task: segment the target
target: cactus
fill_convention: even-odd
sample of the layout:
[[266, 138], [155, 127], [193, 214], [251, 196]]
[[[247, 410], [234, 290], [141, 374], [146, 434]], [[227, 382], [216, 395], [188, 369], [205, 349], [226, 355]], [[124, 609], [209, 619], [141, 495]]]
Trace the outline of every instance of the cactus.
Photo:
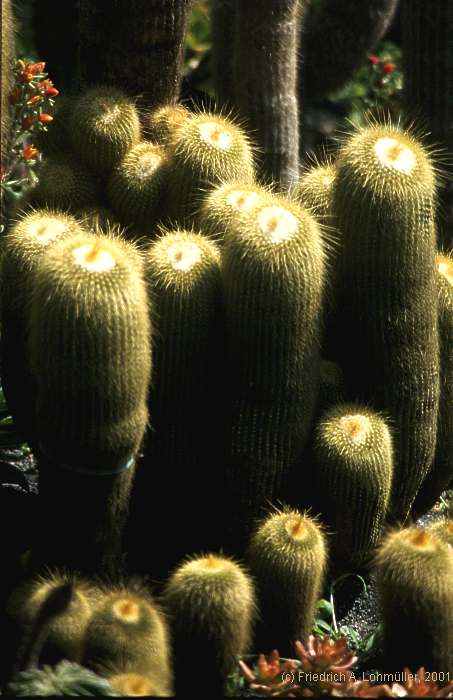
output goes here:
[[69, 126], [69, 134], [72, 147], [82, 162], [97, 172], [105, 174], [123, 158], [129, 150], [140, 141], [140, 125], [138, 112], [133, 101], [122, 92], [114, 88], [101, 86], [89, 89], [79, 96], [73, 106]]
[[427, 531], [432, 535], [438, 538], [453, 548], [453, 521], [452, 517], [447, 519], [444, 519], [429, 526]]
[[70, 584], [72, 589], [69, 605], [63, 612], [50, 621], [46, 634], [46, 638], [40, 654], [40, 662], [54, 664], [64, 659], [80, 663], [82, 652], [82, 644], [86, 628], [91, 615], [96, 593], [88, 583], [72, 574], [65, 574], [57, 571], [38, 576], [19, 585], [10, 596], [6, 605], [7, 613], [20, 631], [28, 630], [37, 619], [49, 594], [61, 586]]
[[107, 193], [111, 207], [118, 216], [123, 224], [131, 224], [135, 230], [144, 233], [151, 233], [154, 229], [163, 191], [168, 173], [166, 154], [162, 147], [148, 142], [141, 142], [132, 148], [117, 166], [109, 179], [107, 186]]
[[[1, 110], [1, 124], [0, 143], [1, 165], [6, 168], [6, 158], [7, 158], [11, 127], [11, 116], [9, 102], [9, 95], [13, 85], [13, 65], [15, 49], [14, 30], [14, 21], [11, 0], [1, 0]], [[3, 214], [3, 196], [0, 203], [2, 216]]]
[[222, 258], [222, 271], [229, 350], [229, 391], [227, 476], [229, 497], [235, 504], [234, 516], [229, 512], [234, 539], [247, 536], [254, 518], [263, 514], [262, 507], [285, 498], [291, 482], [297, 472], [315, 408], [318, 387], [320, 319], [324, 276], [324, 254], [318, 225], [309, 213], [285, 198], [273, 197], [240, 218], [230, 230], [225, 240]]
[[438, 291], [439, 336], [440, 350], [440, 399], [437, 430], [437, 439], [435, 456], [433, 466], [422, 485], [415, 501], [413, 511], [414, 515], [427, 512], [435, 503], [444, 489], [448, 488], [453, 479], [453, 356], [452, 352], [453, 342], [453, 256], [445, 254], [437, 256], [436, 263]]
[[151, 597], [143, 591], [134, 591], [127, 587], [111, 590], [107, 590], [95, 607], [84, 637], [83, 664], [104, 675], [113, 676], [120, 674], [149, 675], [166, 692], [170, 691], [172, 681], [170, 664], [168, 631], [165, 619]]
[[178, 129], [182, 126], [190, 115], [190, 111], [182, 105], [178, 104], [176, 105], [166, 105], [158, 108], [151, 111], [146, 121], [146, 136], [152, 141], [165, 146], [171, 144], [177, 136]]
[[355, 404], [341, 404], [332, 407], [324, 414], [316, 428], [313, 448], [316, 464], [315, 476], [323, 517], [335, 533], [331, 546], [333, 557], [340, 567], [346, 565], [361, 566], [367, 562], [381, 536], [390, 497], [393, 472], [393, 452], [390, 432], [383, 418], [373, 411]]
[[[150, 492], [171, 493], [173, 505], [185, 527], [167, 533], [167, 544], [158, 551], [150, 551], [146, 567], [157, 578], [164, 576], [187, 552], [198, 546], [208, 547], [215, 539], [215, 514], [209, 511], [217, 505], [211, 494], [217, 488], [218, 476], [212, 467], [212, 454], [217, 454], [216, 459], [221, 459], [219, 447], [223, 438], [223, 424], [219, 419], [223, 406], [222, 379], [217, 371], [223, 364], [223, 323], [219, 253], [215, 244], [202, 235], [181, 230], [168, 232], [152, 244], [146, 253], [146, 276], [155, 319], [154, 374], [149, 400], [152, 432], [145, 454], [146, 467], [137, 474], [132, 517], [137, 513], [138, 522], [129, 549], [136, 543], [143, 565], [142, 529], [145, 512], [148, 530], [159, 529], [168, 505], [163, 501], [150, 511], [147, 505]], [[200, 522], [193, 518], [194, 511], [203, 515]], [[178, 476], [178, 489], [174, 488], [175, 469]], [[207, 530], [205, 525], [207, 520], [212, 523]]]
[[208, 112], [192, 114], [180, 128], [170, 150], [172, 165], [169, 175], [167, 205], [167, 213], [171, 220], [180, 223], [186, 223], [193, 217], [200, 205], [202, 196], [213, 186], [229, 182], [243, 181], [252, 184], [254, 175], [253, 154], [248, 138], [241, 128], [225, 117]]
[[225, 237], [236, 219], [243, 213], [247, 213], [257, 206], [262, 205], [266, 198], [270, 194], [270, 190], [255, 184], [245, 183], [229, 183], [212, 189], [205, 198], [198, 216], [199, 225], [202, 232], [209, 235], [219, 243], [223, 243]]
[[222, 107], [232, 108], [234, 102], [234, 77], [233, 70], [234, 46], [238, 0], [213, 0], [210, 4], [210, 16], [212, 39], [212, 75], [217, 103]]
[[318, 416], [324, 411], [343, 401], [344, 395], [344, 378], [342, 368], [336, 363], [329, 360], [322, 360], [320, 366], [320, 376], [319, 397], [317, 407]]
[[436, 277], [435, 272], [434, 190], [435, 186], [434, 169], [427, 152], [412, 134], [395, 126], [377, 124], [358, 131], [345, 142], [338, 156], [333, 201], [333, 208], [342, 241], [338, 262], [337, 344], [339, 357], [350, 392], [361, 402], [369, 403], [389, 416], [395, 429], [395, 473], [390, 509], [391, 521], [406, 520], [418, 490], [430, 468], [434, 454], [439, 393], [439, 380]]
[[170, 697], [169, 691], [165, 691], [154, 681], [146, 676], [130, 673], [118, 674], [109, 677], [109, 682], [114, 692], [120, 696], [136, 696], [159, 697]]
[[257, 635], [259, 648], [266, 651], [277, 647], [284, 655], [291, 655], [296, 640], [305, 640], [312, 629], [317, 602], [322, 589], [327, 560], [326, 542], [322, 530], [316, 521], [306, 514], [286, 508], [267, 517], [254, 533], [247, 549], [246, 560], [257, 583], [258, 593], [258, 602], [261, 615], [261, 622]]
[[35, 392], [34, 381], [28, 366], [28, 318], [32, 297], [33, 276], [36, 265], [48, 246], [58, 240], [68, 238], [82, 231], [74, 217], [52, 210], [45, 209], [32, 211], [19, 220], [5, 237], [1, 277], [2, 290], [1, 299], [1, 368], [2, 386], [17, 430], [33, 445], [35, 441]]
[[9, 695], [30, 697], [47, 696], [115, 696], [116, 694], [107, 680], [98, 676], [90, 670], [70, 661], [64, 660], [54, 667], [45, 665], [42, 667], [20, 672], [8, 686], [7, 691]]
[[210, 554], [189, 560], [178, 568], [169, 579], [164, 589], [162, 600], [169, 617], [172, 635], [175, 670], [175, 695], [187, 692], [188, 688], [197, 689], [197, 680], [192, 671], [203, 658], [203, 682], [213, 696], [223, 696], [225, 692], [224, 685], [227, 677], [235, 668], [237, 655], [245, 653], [251, 641], [252, 622], [255, 614], [253, 584], [241, 566], [232, 560], [222, 556]]
[[73, 211], [85, 206], [93, 204], [97, 197], [97, 185], [95, 179], [89, 170], [75, 160], [72, 154], [58, 154], [50, 157], [42, 163], [39, 172], [39, 182], [30, 192], [31, 202], [40, 207], [46, 206]]
[[115, 228], [118, 223], [112, 211], [101, 205], [93, 205], [91, 206], [83, 207], [75, 211], [74, 215], [80, 222], [83, 227], [96, 232], [107, 233]]
[[306, 171], [299, 179], [292, 191], [292, 196], [311, 211], [314, 216], [322, 223], [329, 224], [332, 217], [332, 191], [335, 180], [336, 170], [332, 162], [328, 161], [324, 163], [317, 163]]
[[415, 669], [422, 666], [433, 672], [443, 672], [446, 678], [453, 670], [453, 551], [448, 545], [427, 531], [416, 528], [409, 528], [391, 533], [380, 547], [376, 560], [376, 576], [383, 617], [383, 646], [389, 669], [401, 671], [404, 667]]
[[[55, 563], [100, 570], [117, 557], [134, 471], [134, 463], [148, 421], [147, 400], [151, 358], [148, 304], [141, 257], [133, 245], [119, 239], [86, 233], [74, 236], [53, 246], [42, 257], [35, 273], [33, 302], [31, 312], [29, 347], [31, 368], [37, 384], [37, 428], [40, 439], [40, 498], [46, 531], [37, 538], [36, 546], [42, 547], [45, 556], [57, 556]], [[54, 521], [65, 526], [63, 540], [55, 542]], [[80, 502], [84, 502], [84, 519], [78, 517]], [[61, 498], [54, 496], [61, 488]]]
[[263, 179], [268, 182], [277, 182], [284, 188], [297, 179], [299, 158], [299, 110], [297, 96], [297, 59], [301, 6], [298, 0], [275, 0], [271, 3], [266, 0], [249, 0], [237, 3], [234, 46], [233, 66], [235, 106], [242, 118], [246, 119], [247, 127], [257, 134], [257, 141], [262, 153], [261, 163]]
[[79, 38], [80, 78], [83, 84], [114, 84], [131, 95], [141, 95], [140, 102], [148, 108], [163, 104], [173, 104], [178, 100], [182, 75], [185, 36], [192, 0], [119, 0], [114, 4], [94, 3], [89, 0], [80, 0]]

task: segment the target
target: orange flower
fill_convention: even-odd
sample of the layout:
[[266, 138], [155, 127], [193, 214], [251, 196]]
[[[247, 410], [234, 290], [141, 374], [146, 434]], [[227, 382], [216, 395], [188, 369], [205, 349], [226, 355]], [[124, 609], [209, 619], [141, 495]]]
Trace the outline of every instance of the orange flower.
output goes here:
[[22, 155], [26, 160], [30, 160], [34, 159], [38, 154], [39, 156], [39, 150], [32, 145], [34, 144], [31, 144], [22, 149]]
[[41, 73], [44, 71], [46, 64], [45, 62], [39, 62], [37, 63], [29, 63], [27, 64], [25, 69], [34, 75]]
[[45, 95], [50, 96], [48, 97], [53, 97], [59, 94], [59, 90], [53, 87], [47, 87], [45, 90]]
[[27, 101], [27, 104], [30, 105], [36, 104], [42, 100], [42, 96], [40, 95], [35, 95]]
[[53, 117], [51, 115], [44, 113], [43, 113], [39, 116], [39, 120], [40, 122], [45, 124], [50, 122], [53, 121]]
[[22, 77], [23, 82], [30, 82], [33, 78], [34, 77], [33, 73], [30, 72], [26, 70], [20, 73], [21, 79]]
[[382, 69], [385, 74], [390, 74], [394, 72], [396, 68], [396, 65], [393, 63], [388, 62], [384, 64]]

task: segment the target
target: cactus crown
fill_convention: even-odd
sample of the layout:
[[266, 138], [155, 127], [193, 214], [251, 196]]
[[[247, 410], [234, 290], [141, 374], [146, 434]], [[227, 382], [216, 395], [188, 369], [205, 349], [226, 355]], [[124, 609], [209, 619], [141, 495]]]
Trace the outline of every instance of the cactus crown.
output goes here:
[[132, 673], [125, 673], [109, 677], [109, 682], [113, 690], [121, 696], [144, 696], [153, 697], [162, 695], [155, 683], [145, 676]]
[[333, 407], [326, 412], [317, 428], [318, 437], [332, 450], [340, 454], [350, 454], [367, 453], [374, 454], [376, 449], [382, 450], [382, 445], [391, 446], [391, 437], [388, 427], [381, 416], [365, 407], [354, 404], [341, 404]]
[[451, 287], [453, 288], [453, 258], [447, 255], [438, 255], [436, 258], [437, 269], [442, 282], [445, 284], [445, 282]]
[[416, 527], [410, 527], [390, 533], [383, 542], [376, 556], [376, 563], [378, 567], [395, 566], [399, 569], [403, 560], [408, 574], [413, 578], [414, 572], [418, 566], [431, 567], [432, 572], [439, 572], [447, 566], [444, 572], [451, 566], [451, 562], [446, 564], [448, 558], [452, 556], [450, 548], [439, 538], [429, 531]]
[[176, 139], [178, 130], [190, 115], [190, 111], [181, 105], [165, 105], [154, 110], [149, 114], [147, 126], [151, 139], [158, 143], [167, 144], [172, 142]]
[[55, 206], [66, 209], [76, 209], [91, 203], [95, 201], [97, 192], [95, 181], [91, 173], [82, 165], [76, 161], [72, 155], [63, 153], [51, 156], [41, 165], [39, 183], [30, 193], [33, 199], [48, 206]]
[[301, 513], [296, 510], [287, 508], [272, 515], [263, 522], [252, 537], [251, 547], [258, 541], [263, 545], [269, 547], [269, 552], [278, 551], [280, 556], [284, 554], [289, 558], [298, 557], [301, 552], [313, 550], [319, 548], [324, 549], [324, 538], [323, 533], [318, 523], [306, 513]]

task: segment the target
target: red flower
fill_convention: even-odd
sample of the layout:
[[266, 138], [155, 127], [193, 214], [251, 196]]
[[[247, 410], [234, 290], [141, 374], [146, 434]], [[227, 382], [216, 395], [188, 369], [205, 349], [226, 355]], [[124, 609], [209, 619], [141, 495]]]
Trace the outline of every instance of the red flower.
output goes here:
[[380, 63], [380, 60], [378, 56], [374, 55], [369, 55], [368, 58], [369, 62], [373, 65], [376, 65]]
[[39, 153], [39, 150], [32, 145], [34, 144], [31, 144], [22, 149], [22, 156], [27, 160], [31, 160], [35, 158]]
[[45, 95], [52, 97], [57, 96], [59, 93], [58, 89], [57, 89], [53, 87], [47, 87], [45, 90]]
[[41, 73], [44, 71], [46, 64], [45, 62], [39, 62], [37, 63], [30, 63], [26, 64], [26, 66], [25, 70], [28, 71], [34, 75]]
[[36, 95], [32, 97], [27, 101], [28, 106], [29, 105], [33, 105], [41, 101], [42, 100], [42, 96], [40, 95]]
[[44, 113], [43, 113], [39, 116], [39, 120], [40, 122], [45, 124], [50, 122], [54, 119], [53, 118], [51, 115]]
[[383, 65], [382, 69], [385, 74], [390, 74], [394, 72], [396, 68], [396, 66], [394, 63], [388, 62]]
[[21, 79], [22, 77], [23, 82], [30, 82], [33, 78], [34, 77], [33, 73], [30, 72], [26, 70], [20, 73]]

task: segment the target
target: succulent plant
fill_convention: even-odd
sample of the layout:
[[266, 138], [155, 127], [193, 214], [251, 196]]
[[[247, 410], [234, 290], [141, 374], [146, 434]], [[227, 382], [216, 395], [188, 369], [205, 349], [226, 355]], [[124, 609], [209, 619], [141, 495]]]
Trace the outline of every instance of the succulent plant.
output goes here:
[[106, 679], [100, 677], [90, 670], [70, 661], [64, 660], [54, 667], [46, 665], [42, 667], [20, 672], [9, 685], [7, 689], [8, 694], [19, 697], [52, 696], [115, 696], [116, 694]]

